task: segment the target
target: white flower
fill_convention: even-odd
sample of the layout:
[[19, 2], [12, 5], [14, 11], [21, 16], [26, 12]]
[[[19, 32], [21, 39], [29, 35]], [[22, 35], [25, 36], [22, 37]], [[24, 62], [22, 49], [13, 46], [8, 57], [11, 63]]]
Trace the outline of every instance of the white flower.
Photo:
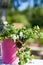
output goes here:
[[16, 43], [17, 36], [16, 38], [16, 35], [13, 35], [13, 39]]
[[35, 30], [36, 34], [38, 31]]
[[13, 35], [13, 38], [16, 39], [17, 39], [16, 35]]
[[9, 23], [7, 21], [3, 21], [3, 24], [6, 25]]
[[23, 37], [23, 32], [20, 32], [20, 37]]
[[17, 39], [19, 39], [19, 35], [17, 35]]

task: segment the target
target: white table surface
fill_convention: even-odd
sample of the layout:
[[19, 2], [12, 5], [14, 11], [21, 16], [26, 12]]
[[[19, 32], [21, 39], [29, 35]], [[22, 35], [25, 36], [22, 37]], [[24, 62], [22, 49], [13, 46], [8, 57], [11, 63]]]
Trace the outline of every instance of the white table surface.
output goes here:
[[[25, 65], [43, 65], [43, 60], [37, 59], [33, 59], [35, 60], [31, 60], [33, 61], [29, 63], [29, 62]], [[18, 65], [16, 64], [6, 64], [2, 63], [2, 59], [0, 55], [0, 65]]]

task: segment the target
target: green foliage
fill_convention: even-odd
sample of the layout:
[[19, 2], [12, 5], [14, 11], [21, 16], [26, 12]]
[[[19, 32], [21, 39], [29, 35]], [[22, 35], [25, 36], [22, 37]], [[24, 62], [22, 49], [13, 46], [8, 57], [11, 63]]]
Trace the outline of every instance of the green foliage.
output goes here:
[[22, 23], [27, 26], [30, 26], [30, 24], [33, 26], [37, 25], [42, 26], [43, 26], [43, 7], [37, 7], [35, 8], [29, 8], [25, 11], [21, 12], [19, 12], [16, 10], [9, 9], [8, 11], [7, 18], [8, 22], [10, 23], [15, 22]]
[[26, 47], [23, 51], [21, 50], [22, 51], [19, 50], [17, 54], [17, 57], [19, 57], [19, 63], [17, 64], [21, 65], [25, 64], [29, 61], [30, 61], [34, 58], [32, 54], [30, 57], [30, 48]]
[[8, 8], [11, 8], [13, 4], [13, 1], [15, 0], [8, 0]]
[[31, 26], [27, 19], [26, 15], [22, 13], [18, 13], [20, 12], [14, 10], [13, 12], [12, 9], [10, 10], [8, 10], [7, 17], [7, 21], [12, 24], [12, 23], [16, 22], [14, 23], [18, 22], [16, 23], [22, 23], [26, 26], [30, 27]]
[[[36, 26], [32, 28], [23, 27], [23, 28], [19, 29], [18, 28], [17, 29], [13, 27], [14, 27], [6, 22], [4, 22], [4, 24], [5, 26], [4, 26], [4, 29], [2, 30], [2, 33], [0, 34], [0, 40], [2, 37], [4, 39], [10, 38], [14, 40], [14, 42], [16, 42], [17, 47], [21, 48], [22, 47], [22, 43], [21, 42], [23, 42], [23, 43], [26, 42], [27, 39], [33, 38], [32, 39], [43, 38], [43, 33], [40, 31], [40, 28], [38, 26]], [[20, 42], [20, 41], [22, 41]]]
[[[31, 18], [29, 20], [33, 27], [34, 26], [36, 25], [43, 26], [43, 7], [38, 7], [40, 8], [33, 8], [32, 10], [29, 18]], [[28, 13], [29, 13], [29, 12], [28, 11]], [[28, 16], [29, 16], [29, 15], [28, 14]]]
[[8, 24], [2, 31], [1, 37], [2, 36], [4, 38], [9, 38], [11, 34], [14, 34], [15, 29], [13, 28], [14, 27]]

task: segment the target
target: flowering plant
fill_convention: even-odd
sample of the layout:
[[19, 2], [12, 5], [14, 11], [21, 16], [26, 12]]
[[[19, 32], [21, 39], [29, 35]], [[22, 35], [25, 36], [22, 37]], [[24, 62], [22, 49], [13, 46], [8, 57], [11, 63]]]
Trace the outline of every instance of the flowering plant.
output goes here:
[[[36, 39], [39, 38], [43, 38], [43, 33], [39, 31], [41, 30], [40, 29], [39, 26], [35, 26], [34, 28], [30, 28], [24, 27], [20, 29], [18, 28], [14, 28], [12, 25], [8, 24], [5, 20], [4, 25], [4, 29], [3, 29], [1, 34], [0, 35], [1, 40], [2, 39], [6, 39], [10, 38], [15, 42], [16, 42], [17, 47], [20, 48], [21, 48], [23, 44], [24, 44], [27, 39], [32, 38]], [[18, 51], [17, 55], [19, 58], [19, 65], [21, 65], [27, 63], [28, 59], [30, 60], [34, 57], [32, 56], [31, 56], [27, 53], [31, 50], [30, 49], [26, 47], [24, 50], [22, 50]], [[23, 60], [25, 61], [22, 61]]]

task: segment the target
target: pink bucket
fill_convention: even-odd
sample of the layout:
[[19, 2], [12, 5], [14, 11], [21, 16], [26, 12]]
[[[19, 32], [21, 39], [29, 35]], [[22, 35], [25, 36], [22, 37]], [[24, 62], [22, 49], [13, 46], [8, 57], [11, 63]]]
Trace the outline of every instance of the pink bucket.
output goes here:
[[16, 43], [11, 39], [5, 39], [4, 41], [3, 39], [2, 46], [2, 61], [6, 64], [10, 64], [14, 63], [17, 58], [16, 54], [17, 50]]

